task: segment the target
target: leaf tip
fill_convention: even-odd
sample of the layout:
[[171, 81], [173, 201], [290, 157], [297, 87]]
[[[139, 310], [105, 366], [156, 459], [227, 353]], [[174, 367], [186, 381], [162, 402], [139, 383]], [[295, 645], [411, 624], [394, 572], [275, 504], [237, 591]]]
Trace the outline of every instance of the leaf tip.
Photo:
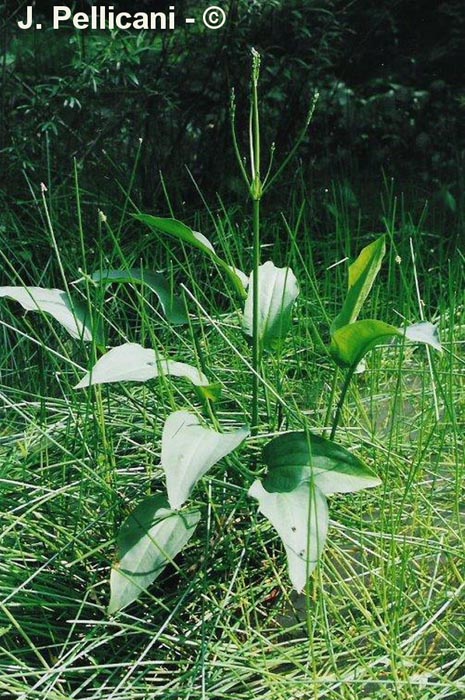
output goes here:
[[443, 350], [440, 340], [438, 326], [428, 321], [422, 321], [406, 327], [407, 328], [400, 329], [405, 336], [405, 338], [413, 342], [426, 344], [432, 347], [439, 352], [442, 352]]

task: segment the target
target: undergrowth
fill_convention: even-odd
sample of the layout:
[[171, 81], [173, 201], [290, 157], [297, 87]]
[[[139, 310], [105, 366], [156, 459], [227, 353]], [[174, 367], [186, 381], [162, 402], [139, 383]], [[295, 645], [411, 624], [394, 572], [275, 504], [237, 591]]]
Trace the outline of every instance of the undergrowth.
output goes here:
[[[412, 221], [391, 192], [386, 193], [378, 233], [387, 233], [389, 254], [368, 303], [367, 315], [396, 325], [422, 317], [423, 304], [440, 329], [444, 354], [428, 356], [423, 347], [398, 345], [372, 351], [366, 371], [352, 382], [342, 414], [337, 440], [360, 453], [384, 483], [378, 490], [332, 497], [328, 545], [305, 596], [290, 594], [282, 549], [269, 524], [254, 513], [241, 481], [249, 475], [240, 454], [232, 455], [201, 482], [195, 498], [203, 517], [189, 546], [137, 602], [109, 620], [107, 582], [119, 526], [135, 504], [161, 484], [160, 444], [163, 422], [173, 410], [199, 407], [183, 380], [102, 386], [98, 391], [80, 392], [72, 389], [92, 361], [91, 353], [38, 315], [21, 315], [12, 302], [1, 306], [0, 551], [0, 698], [66, 700], [229, 698], [422, 699], [464, 697], [463, 537], [464, 283], [464, 258], [459, 248], [453, 255], [428, 229], [428, 211], [421, 221]], [[176, 359], [203, 366], [224, 391], [215, 405], [216, 417], [225, 430], [237, 428], [250, 413], [249, 346], [240, 330], [238, 305], [220, 273], [201, 255], [142, 235], [136, 244], [125, 239], [127, 206], [120, 221], [95, 216], [95, 242], [91, 251], [77, 219], [75, 251], [50, 240], [47, 221], [28, 227], [15, 218], [14, 229], [52, 245], [48, 261], [17, 255], [4, 231], [3, 283], [62, 286], [62, 273], [69, 282], [96, 268], [141, 265], [164, 270], [172, 286], [197, 299], [187, 331], [180, 332], [166, 322], [152, 294], [139, 287], [70, 286], [102, 312], [110, 329], [110, 345], [131, 341], [156, 347], [167, 354], [176, 347]], [[356, 236], [336, 188], [333, 204], [334, 236], [316, 242], [305, 204], [301, 202], [280, 221], [279, 245], [263, 250], [278, 265], [291, 265], [302, 287], [290, 335], [281, 351], [271, 358], [267, 378], [279, 396], [261, 396], [259, 413], [268, 423], [248, 444], [259, 460], [259, 445], [282, 430], [296, 429], [290, 416], [300, 414], [319, 434], [329, 430], [328, 404], [334, 373], [325, 350], [328, 324], [342, 303], [346, 265], [374, 235], [361, 224]], [[250, 232], [238, 213], [221, 207], [199, 216], [194, 228], [206, 233], [226, 260], [241, 265], [250, 258]], [[60, 205], [48, 195], [55, 230], [60, 231]]]

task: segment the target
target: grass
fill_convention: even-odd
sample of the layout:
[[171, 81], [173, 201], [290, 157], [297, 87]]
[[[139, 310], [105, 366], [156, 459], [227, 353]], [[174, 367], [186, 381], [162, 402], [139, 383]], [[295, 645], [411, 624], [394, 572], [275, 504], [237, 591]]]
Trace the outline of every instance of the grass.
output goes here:
[[[323, 348], [328, 339], [327, 320], [335, 315], [344, 294], [346, 263], [340, 263], [374, 238], [371, 224], [346, 200], [343, 186], [328, 194], [331, 236], [318, 240], [310, 215], [318, 204], [302, 205], [296, 196], [287, 218], [263, 223], [263, 259], [291, 265], [302, 287], [291, 336], [282, 352], [268, 358], [260, 391], [259, 432], [242, 450], [215, 468], [194, 493], [205, 517], [187, 548], [141, 599], [111, 620], [106, 615], [109, 573], [118, 525], [138, 499], [162, 485], [159, 463], [163, 419], [176, 407], [202, 411], [191, 388], [181, 380], [118, 385], [78, 391], [72, 388], [92, 360], [92, 354], [37, 314], [22, 315], [12, 303], [1, 303], [0, 452], [0, 697], [24, 700], [252, 699], [381, 699], [458, 700], [465, 695], [463, 509], [465, 372], [462, 348], [465, 337], [463, 254], [450, 255], [439, 234], [426, 233], [430, 212], [415, 220], [389, 187], [378, 212], [390, 240], [388, 256], [364, 314], [397, 324], [425, 317], [439, 323], [445, 353], [431, 356], [423, 348], [391, 346], [370, 354], [367, 372], [358, 376], [348, 393], [336, 439], [357, 451], [383, 480], [382, 488], [331, 498], [330, 539], [307, 596], [291, 594], [280, 542], [246, 495], [250, 469], [265, 436], [306, 423], [314, 430], [327, 433], [343, 376], [336, 377]], [[171, 329], [160, 315], [154, 297], [140, 289], [113, 286], [104, 292], [82, 283], [74, 286], [102, 312], [110, 329], [110, 345], [131, 339], [197, 365], [224, 388], [213, 417], [225, 430], [251, 420], [250, 349], [240, 330], [237, 304], [224, 278], [200, 254], [138, 234], [125, 240], [134, 225], [113, 215], [100, 225], [91, 248], [76, 214], [75, 234], [65, 232], [64, 207], [88, 215], [85, 195], [78, 206], [52, 191], [47, 194], [57, 247], [39, 261], [33, 254], [51, 244], [46, 218], [9, 215], [4, 249], [4, 284], [30, 283], [62, 287], [58, 255], [68, 283], [101, 266], [135, 263], [169, 272], [174, 289], [184, 289], [192, 317], [188, 329]], [[222, 206], [199, 215], [193, 226], [208, 235], [227, 258], [248, 272], [252, 260], [250, 224]]]

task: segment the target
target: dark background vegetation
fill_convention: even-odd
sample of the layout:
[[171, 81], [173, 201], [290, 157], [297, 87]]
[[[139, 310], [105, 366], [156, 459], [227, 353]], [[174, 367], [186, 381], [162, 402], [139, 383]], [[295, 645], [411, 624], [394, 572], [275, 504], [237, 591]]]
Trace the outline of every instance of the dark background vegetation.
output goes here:
[[[284, 206], [296, 177], [314, 192], [324, 191], [334, 180], [347, 183], [348, 198], [371, 197], [372, 190], [379, 192], [381, 179], [394, 177], [401, 188], [410, 188], [419, 199], [435, 198], [453, 220], [463, 202], [463, 172], [465, 149], [465, 3], [461, 0], [431, 2], [410, 0], [217, 0], [228, 11], [228, 21], [220, 31], [206, 31], [199, 22], [193, 28], [182, 25], [173, 32], [43, 30], [20, 32], [15, 25], [27, 2], [1, 2], [1, 60], [0, 131], [1, 191], [11, 204], [29, 197], [25, 175], [35, 186], [43, 180], [57, 188], [72, 185], [73, 158], [79, 163], [81, 184], [99, 201], [119, 201], [118, 181], [127, 186], [139, 146], [143, 142], [133, 188], [134, 203], [146, 210], [166, 213], [167, 206], [160, 179], [161, 172], [176, 212], [182, 205], [187, 216], [201, 205], [189, 172], [208, 201], [215, 202], [217, 193], [231, 204], [241, 204], [245, 199], [232, 149], [229, 120], [230, 90], [236, 88], [238, 135], [244, 154], [247, 150], [250, 49], [255, 46], [263, 56], [261, 92], [264, 144], [275, 142], [277, 162], [288, 151], [301, 129], [315, 89], [321, 95], [314, 121], [298, 155], [299, 170], [288, 168], [268, 206]], [[116, 9], [160, 10], [174, 3], [179, 17], [200, 16], [209, 3], [190, 0], [115, 2]], [[50, 18], [52, 1], [37, 3], [37, 13]], [[75, 7], [88, 8], [91, 3], [83, 0]]]

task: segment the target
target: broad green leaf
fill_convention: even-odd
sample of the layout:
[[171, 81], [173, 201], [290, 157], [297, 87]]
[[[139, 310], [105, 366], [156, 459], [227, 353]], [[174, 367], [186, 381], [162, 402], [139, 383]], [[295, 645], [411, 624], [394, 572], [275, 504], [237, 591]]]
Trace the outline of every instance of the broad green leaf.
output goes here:
[[365, 488], [378, 486], [381, 482], [359, 458], [338, 444], [314, 434], [301, 431], [281, 435], [268, 442], [263, 451], [263, 460], [268, 467], [268, 472], [263, 481], [264, 488], [269, 492], [290, 492], [304, 483], [312, 482], [325, 494], [352, 492]]
[[117, 561], [112, 567], [110, 580], [111, 594], [108, 613], [113, 614], [133, 602], [160, 574], [167, 564], [171, 562], [187, 543], [193, 534], [200, 517], [199, 511], [180, 513], [170, 510], [167, 500], [161, 495], [154, 495], [143, 500], [123, 523], [117, 538]]
[[244, 282], [246, 278], [240, 271], [232, 267], [217, 255], [213, 246], [210, 242], [204, 235], [194, 231], [181, 222], [175, 219], [159, 217], [145, 214], [136, 214], [134, 218], [150, 227], [152, 229], [170, 236], [200, 250], [214, 261], [216, 265], [228, 275], [236, 290], [242, 298], [246, 297]]
[[440, 341], [437, 327], [431, 323], [423, 321], [409, 326], [404, 329], [399, 329], [400, 331], [405, 333], [405, 337], [412, 342], [421, 343], [429, 345], [438, 351], [442, 353], [442, 347]]
[[143, 270], [139, 268], [132, 268], [130, 269], [119, 269], [105, 270], [94, 272], [91, 277], [93, 281], [98, 282], [108, 285], [112, 283], [124, 283], [143, 284], [153, 291], [159, 299], [163, 312], [170, 323], [177, 325], [183, 324], [188, 321], [183, 302], [181, 298], [173, 295], [169, 284], [162, 274]]
[[368, 319], [349, 324], [339, 329], [333, 333], [329, 350], [336, 363], [344, 367], [357, 365], [365, 355], [376, 346], [386, 342], [393, 337], [403, 337], [412, 342], [430, 345], [437, 350], [442, 351], [437, 329], [434, 325], [428, 322], [422, 322], [403, 328], [398, 328], [378, 320]]
[[341, 311], [332, 323], [331, 330], [332, 334], [338, 329], [355, 321], [380, 269], [386, 248], [385, 243], [385, 236], [383, 235], [372, 243], [363, 249], [356, 260], [349, 268], [349, 285], [348, 292]]
[[[258, 327], [259, 336], [262, 348], [268, 350], [275, 349], [284, 338], [290, 327], [293, 304], [299, 293], [299, 287], [294, 274], [290, 268], [278, 268], [270, 261], [269, 261], [259, 267], [259, 297], [258, 310], [259, 314]], [[250, 277], [249, 290], [245, 304], [243, 320], [243, 330], [248, 336], [253, 336], [253, 272]]]
[[303, 483], [291, 492], [281, 493], [270, 493], [264, 489], [260, 480], [256, 480], [249, 489], [248, 495], [259, 500], [259, 510], [271, 523], [276, 530], [282, 541], [286, 550], [289, 576], [293, 586], [299, 593], [304, 589], [309, 576], [314, 569], [323, 550], [327, 535], [329, 518], [326, 497], [315, 485], [310, 482]]
[[161, 464], [165, 473], [168, 498], [171, 508], [176, 509], [180, 508], [189, 496], [198, 480], [215, 464], [221, 459], [237, 448], [249, 434], [249, 430], [245, 428], [226, 434], [219, 433], [213, 430], [202, 427], [196, 416], [184, 411], [178, 411], [169, 415], [165, 423], [162, 436]]
[[28, 311], [38, 311], [50, 315], [62, 325], [72, 337], [88, 341], [92, 341], [92, 331], [89, 316], [83, 304], [74, 300], [64, 291], [57, 289], [50, 289], [38, 287], [28, 287], [4, 286], [0, 289], [0, 297], [12, 298]]
[[359, 363], [365, 355], [377, 345], [387, 342], [391, 337], [403, 335], [402, 331], [391, 325], [378, 320], [368, 319], [367, 320], [357, 321], [344, 326], [336, 330], [332, 335], [329, 351], [336, 363], [343, 367], [350, 367]]
[[197, 387], [209, 387], [209, 382], [205, 375], [196, 368], [188, 364], [159, 357], [153, 349], [146, 349], [136, 343], [127, 343], [110, 350], [99, 359], [91, 370], [81, 380], [74, 388], [78, 389], [89, 386], [101, 384], [125, 381], [132, 381], [143, 382], [161, 376], [176, 376], [188, 379]]

